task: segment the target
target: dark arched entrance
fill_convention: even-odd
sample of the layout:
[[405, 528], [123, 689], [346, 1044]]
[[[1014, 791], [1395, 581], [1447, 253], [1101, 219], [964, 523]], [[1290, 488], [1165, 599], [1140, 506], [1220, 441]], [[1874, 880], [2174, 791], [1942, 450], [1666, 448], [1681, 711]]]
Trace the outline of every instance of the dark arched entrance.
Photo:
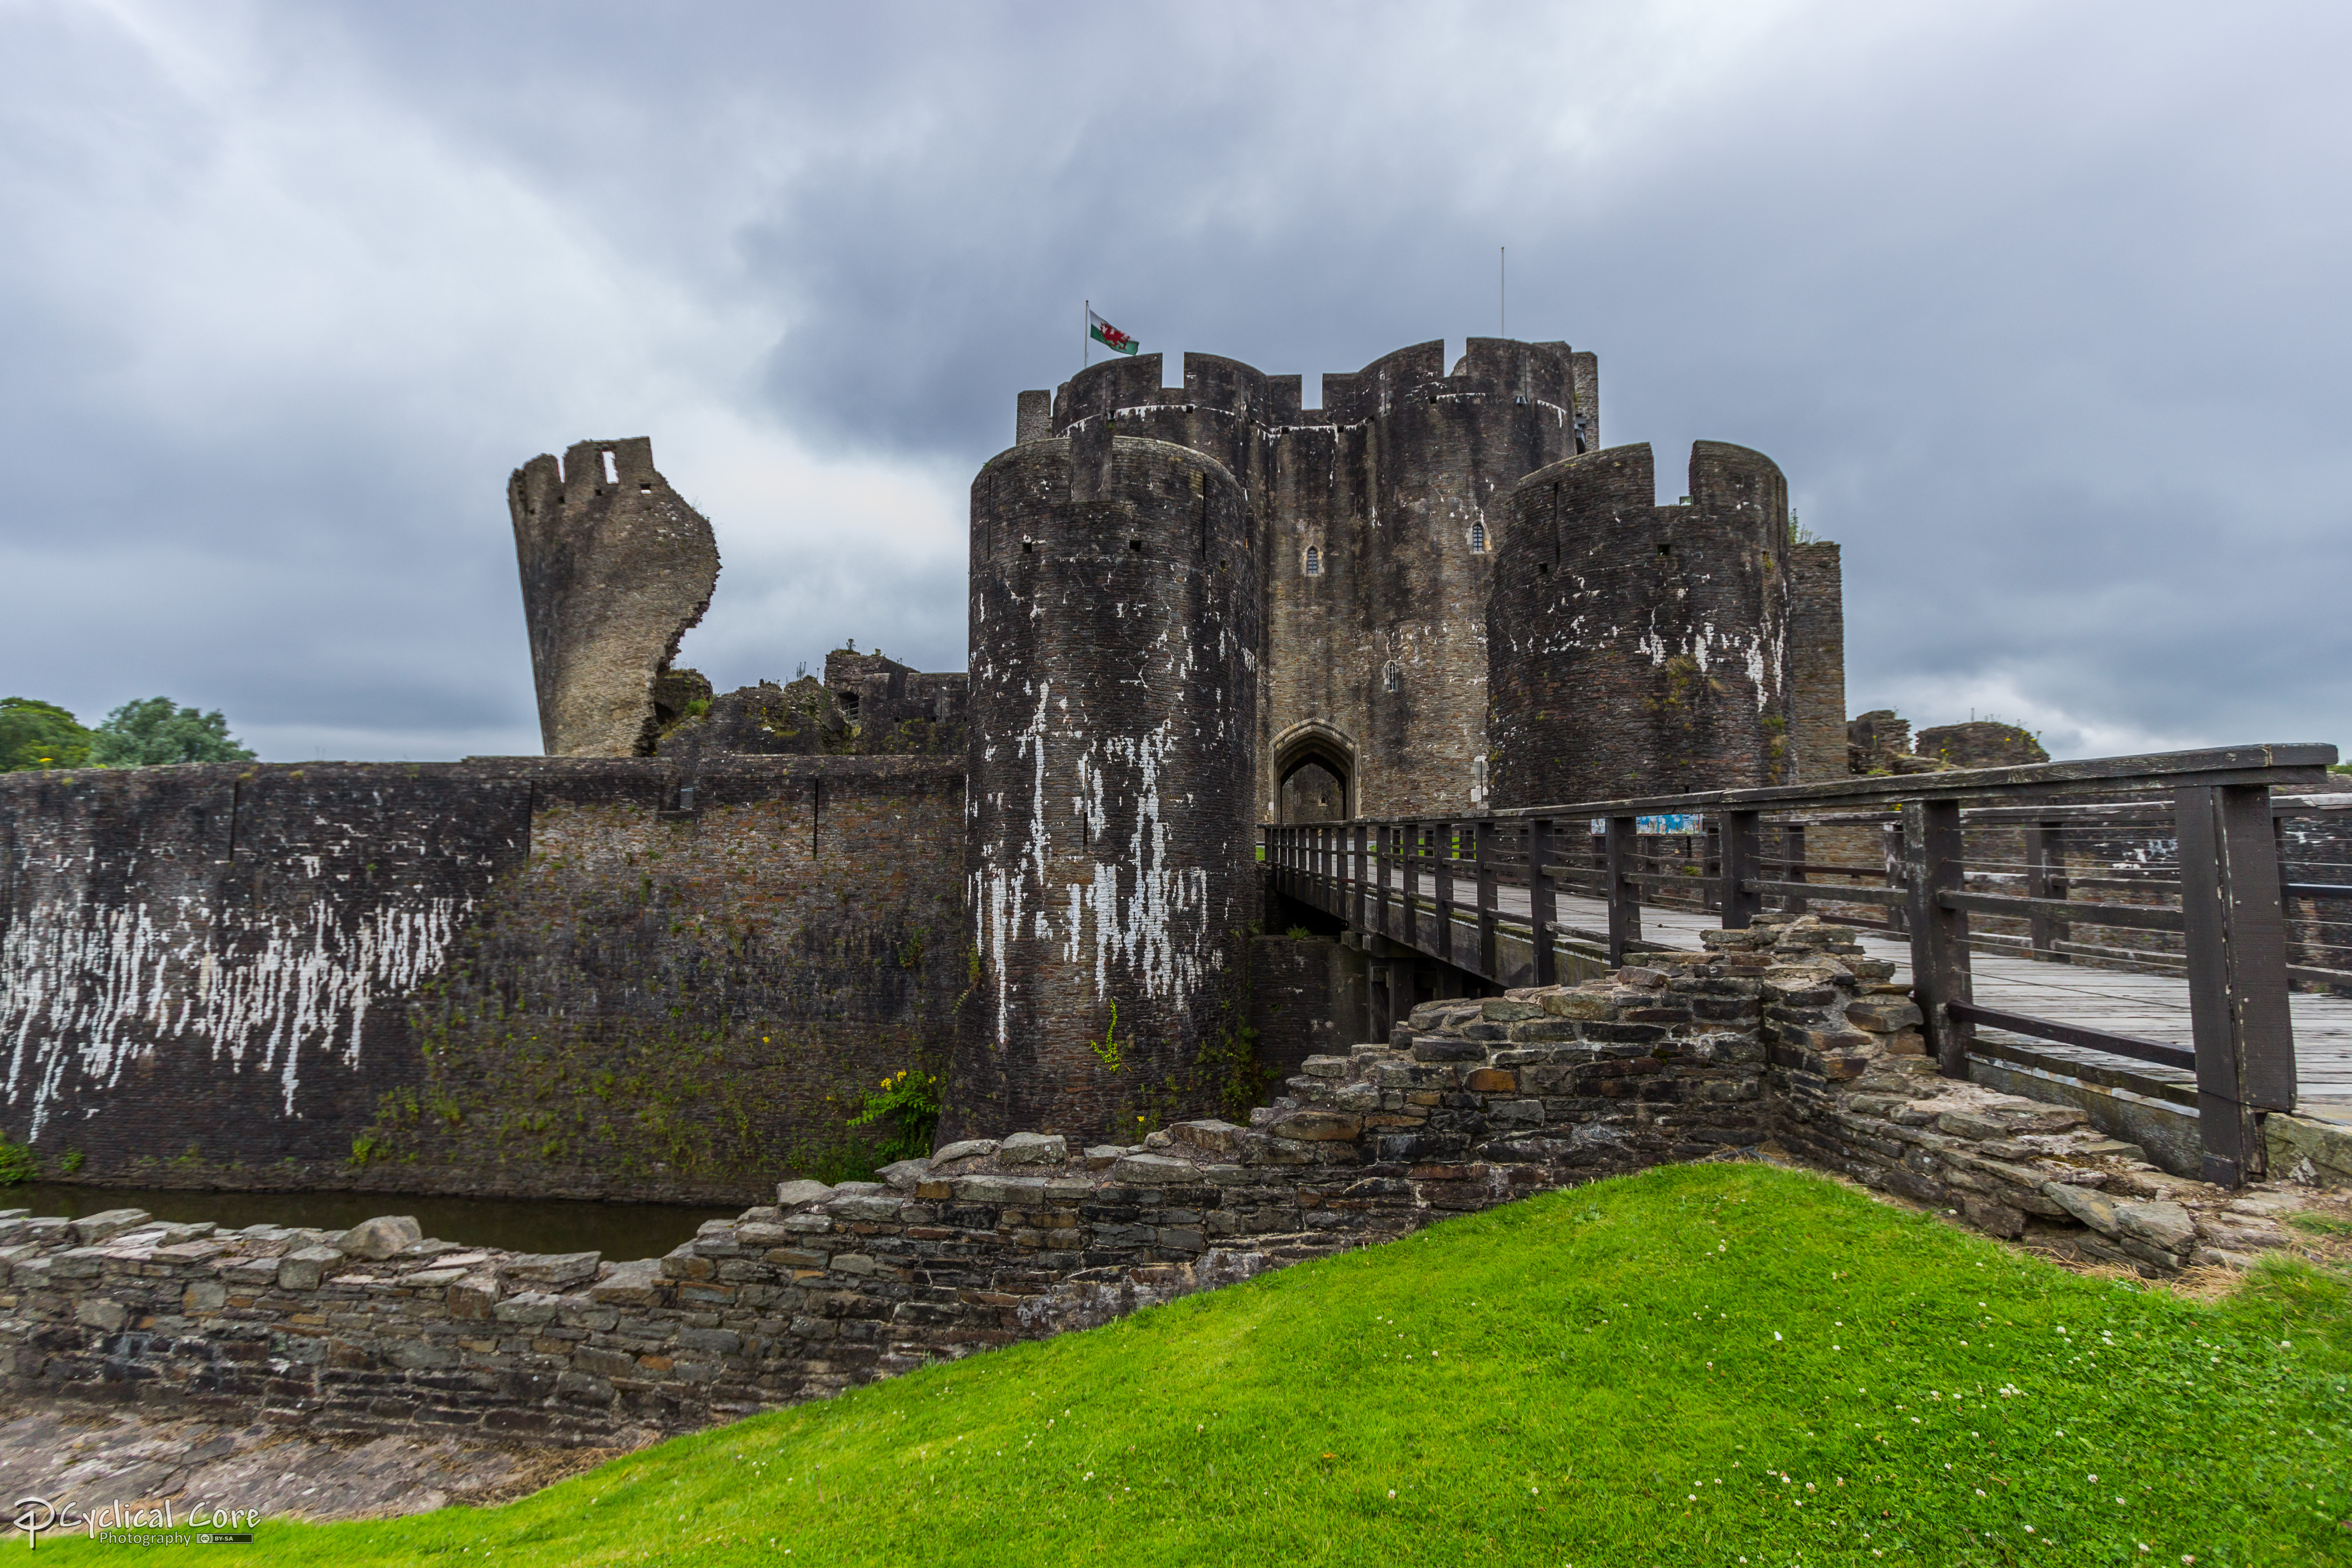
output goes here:
[[1353, 815], [1356, 804], [1354, 748], [1338, 731], [1313, 722], [1295, 727], [1278, 742], [1275, 771], [1278, 822], [1288, 823], [1346, 821]]

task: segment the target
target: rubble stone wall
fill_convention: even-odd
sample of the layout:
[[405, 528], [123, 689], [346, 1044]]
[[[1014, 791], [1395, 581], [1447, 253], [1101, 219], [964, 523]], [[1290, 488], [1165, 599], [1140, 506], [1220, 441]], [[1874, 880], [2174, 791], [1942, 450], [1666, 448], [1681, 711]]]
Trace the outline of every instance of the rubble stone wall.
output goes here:
[[2236, 1262], [2285, 1239], [2276, 1218], [2302, 1200], [2274, 1188], [2230, 1193], [2165, 1176], [2068, 1110], [1934, 1078], [1910, 999], [1833, 927], [1772, 916], [1748, 931], [1711, 932], [1706, 952], [1664, 954], [1582, 984], [1423, 1005], [1384, 1044], [1313, 1057], [1249, 1122], [1186, 1121], [1135, 1143], [1084, 1148], [1034, 1132], [952, 1144], [866, 1183], [796, 1183], [656, 1260], [511, 1254], [419, 1238], [412, 1222], [380, 1218], [342, 1233], [159, 1225], [134, 1210], [63, 1221], [0, 1211], [0, 1376], [16, 1388], [147, 1402], [216, 1400], [314, 1430], [363, 1432], [415, 1426], [565, 1444], [697, 1426], [803, 1400], [945, 1358], [1099, 1323], [1137, 1308], [1299, 1260], [1391, 1239], [1444, 1216], [1655, 1164], [1794, 1148], [1865, 1184], [1948, 1210], [1965, 1224], [2160, 1275], [2188, 1263]]

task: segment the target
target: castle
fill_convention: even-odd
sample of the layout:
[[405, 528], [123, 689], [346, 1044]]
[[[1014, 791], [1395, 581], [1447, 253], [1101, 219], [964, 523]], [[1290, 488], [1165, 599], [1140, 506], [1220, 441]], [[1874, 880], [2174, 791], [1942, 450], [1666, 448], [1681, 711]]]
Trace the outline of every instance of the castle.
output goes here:
[[1322, 379], [1322, 408], [1302, 407], [1302, 380], [1194, 353], [1171, 388], [1157, 355], [1115, 360], [1016, 400], [1014, 440], [972, 483], [969, 675], [921, 673], [875, 653], [836, 652], [822, 675], [719, 694], [674, 658], [718, 580], [715, 536], [656, 469], [646, 440], [589, 441], [524, 465], [508, 486], [547, 757], [17, 776], [0, 783], [8, 977], [0, 1131], [100, 1179], [730, 1198], [821, 1152], [864, 1083], [903, 1067], [945, 1074], [944, 1137], [1034, 1128], [1090, 1137], [1222, 1105], [1364, 1026], [1363, 973], [1337, 943], [1269, 938], [1255, 847], [1258, 822], [1426, 815], [1836, 775], [1847, 769], [1837, 548], [1792, 537], [1780, 471], [1758, 452], [1701, 442], [1681, 501], [1657, 506], [1650, 449], [1601, 446], [1597, 359], [1560, 343], [1474, 338], [1449, 374], [1434, 342]]

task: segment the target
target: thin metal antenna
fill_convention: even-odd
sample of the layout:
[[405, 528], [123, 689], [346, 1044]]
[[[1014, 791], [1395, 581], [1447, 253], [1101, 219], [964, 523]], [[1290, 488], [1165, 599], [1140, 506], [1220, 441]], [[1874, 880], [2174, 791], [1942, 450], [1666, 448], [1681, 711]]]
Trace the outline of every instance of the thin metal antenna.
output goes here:
[[1498, 247], [1498, 336], [1507, 340], [1507, 247]]

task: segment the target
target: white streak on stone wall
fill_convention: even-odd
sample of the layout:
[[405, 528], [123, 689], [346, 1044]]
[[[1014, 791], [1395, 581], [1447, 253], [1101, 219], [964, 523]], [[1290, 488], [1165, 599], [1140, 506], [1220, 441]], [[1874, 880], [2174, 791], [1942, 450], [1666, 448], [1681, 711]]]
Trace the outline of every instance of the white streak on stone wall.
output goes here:
[[330, 1051], [350, 1068], [359, 1066], [366, 1013], [378, 997], [405, 994], [438, 969], [475, 900], [441, 896], [410, 906], [378, 905], [349, 927], [338, 922], [331, 901], [316, 900], [304, 917], [216, 920], [201, 909], [163, 910], [161, 920], [144, 904], [94, 908], [79, 899], [42, 905], [0, 938], [0, 1038], [8, 1052], [5, 1095], [11, 1105], [31, 1101], [30, 1135], [38, 1136], [64, 1093], [82, 1087], [112, 1088], [128, 1064], [149, 1052], [194, 1050], [278, 1079], [284, 1113], [293, 1116], [304, 1063]]
[[[1009, 1037], [1011, 990], [1007, 942], [1021, 931], [1026, 886], [1034, 881], [1043, 895], [1051, 838], [1045, 813], [1046, 787], [1045, 730], [1050, 719], [1051, 682], [1035, 687], [1037, 704], [1029, 725], [1015, 737], [1020, 752], [1033, 760], [1033, 788], [1028, 835], [1017, 858], [1012, 865], [984, 865], [973, 874], [970, 893], [973, 911], [975, 946], [987, 954], [996, 984], [997, 1004], [996, 1044], [1005, 1046]], [[1031, 918], [1036, 938], [1050, 937], [1050, 923], [1040, 907]]]
[[[1140, 737], [1116, 737], [1102, 744], [1109, 757], [1132, 768], [1136, 778], [1135, 828], [1119, 859], [1096, 862], [1091, 883], [1071, 883], [1092, 923], [1096, 952], [1095, 977], [1098, 1000], [1112, 1000], [1111, 967], [1115, 962], [1139, 980], [1145, 996], [1167, 999], [1181, 1008], [1202, 979], [1217, 947], [1207, 910], [1208, 873], [1204, 868], [1171, 865], [1170, 828], [1161, 812], [1160, 770], [1175, 745], [1174, 721], [1165, 721]], [[1070, 938], [1073, 950], [1083, 939], [1075, 929]]]

